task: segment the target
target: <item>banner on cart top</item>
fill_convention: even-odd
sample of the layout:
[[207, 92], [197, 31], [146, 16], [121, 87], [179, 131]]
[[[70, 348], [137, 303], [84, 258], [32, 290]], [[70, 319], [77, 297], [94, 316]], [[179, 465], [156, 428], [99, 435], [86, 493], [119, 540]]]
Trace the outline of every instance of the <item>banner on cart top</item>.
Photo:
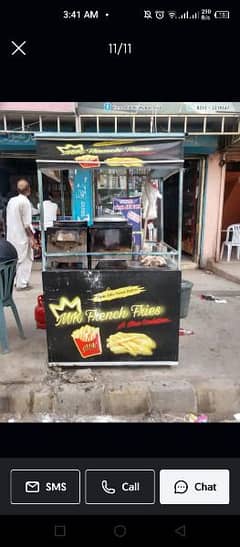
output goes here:
[[125, 198], [113, 198], [113, 206], [115, 211], [120, 212], [126, 219], [128, 223], [132, 226], [133, 232], [133, 241], [136, 246], [141, 246], [141, 238], [142, 234], [141, 227], [142, 229], [141, 222], [141, 197], [137, 197]]
[[43, 272], [44, 295], [47, 323], [48, 362], [53, 363], [78, 364], [82, 366], [108, 364], [145, 364], [177, 363], [178, 357], [180, 284], [181, 272], [175, 271], [134, 270], [120, 271], [49, 271]]
[[98, 141], [58, 140], [37, 140], [37, 157], [40, 162], [49, 161], [66, 161], [75, 162], [83, 168], [116, 167], [123, 167], [127, 168], [142, 167], [146, 164], [155, 164], [159, 161], [166, 162], [172, 161], [182, 163], [183, 159], [183, 145], [182, 141], [176, 140], [172, 141], [166, 138], [164, 141], [131, 139], [100, 140]]

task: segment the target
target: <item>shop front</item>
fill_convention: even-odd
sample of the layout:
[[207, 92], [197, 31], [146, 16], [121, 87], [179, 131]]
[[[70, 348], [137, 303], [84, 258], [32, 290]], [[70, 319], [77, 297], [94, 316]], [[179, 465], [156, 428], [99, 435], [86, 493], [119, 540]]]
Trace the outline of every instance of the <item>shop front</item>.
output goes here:
[[[38, 193], [37, 171], [36, 164], [36, 141], [33, 133], [25, 132], [22, 133], [11, 131], [0, 134], [0, 237], [5, 236], [6, 229], [5, 222], [5, 211], [8, 200], [12, 197], [17, 194], [16, 186], [18, 178], [25, 178], [30, 182], [31, 190], [31, 194], [30, 201], [32, 206], [33, 220], [33, 225], [36, 232], [36, 240], [40, 242], [39, 234]], [[59, 178], [60, 173], [53, 170], [49, 170], [44, 174], [43, 170], [44, 186], [46, 191], [52, 196], [54, 201], [58, 204], [59, 210], [63, 215], [71, 213], [71, 194], [66, 181], [66, 172], [61, 172], [61, 182]], [[41, 258], [41, 245], [34, 251], [35, 258]], [[62, 209], [62, 193], [65, 193], [64, 201], [65, 207], [64, 212]]]
[[[182, 208], [183, 171], [183, 135], [149, 137], [144, 135], [134, 139], [119, 138], [115, 139], [91, 138], [37, 138], [38, 186], [42, 231], [43, 265], [43, 281], [47, 326], [48, 359], [50, 366], [169, 365], [178, 365], [178, 352], [181, 276]], [[68, 171], [68, 182], [71, 189], [71, 215], [54, 222], [53, 226], [44, 231], [43, 186], [42, 172], [49, 169]], [[178, 235], [176, 248], [164, 242], [164, 182], [173, 174], [178, 174]]]
[[[196, 264], [199, 262], [203, 203], [205, 167], [206, 159], [199, 157], [189, 158], [185, 158], [184, 165], [183, 196], [183, 212], [182, 235], [182, 260], [186, 263], [192, 262]], [[164, 184], [164, 191], [165, 195], [164, 204], [164, 240], [173, 246], [176, 246], [178, 234], [178, 179], [176, 174], [168, 179]]]

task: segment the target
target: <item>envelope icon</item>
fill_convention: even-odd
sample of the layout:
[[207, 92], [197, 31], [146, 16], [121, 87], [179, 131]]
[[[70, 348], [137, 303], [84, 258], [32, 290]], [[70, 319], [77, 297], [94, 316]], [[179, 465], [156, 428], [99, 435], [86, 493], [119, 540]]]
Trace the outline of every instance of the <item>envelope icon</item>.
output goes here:
[[32, 493], [39, 493], [40, 491], [40, 482], [38, 481], [28, 481], [26, 482], [25, 483], [25, 492], [29, 494]]

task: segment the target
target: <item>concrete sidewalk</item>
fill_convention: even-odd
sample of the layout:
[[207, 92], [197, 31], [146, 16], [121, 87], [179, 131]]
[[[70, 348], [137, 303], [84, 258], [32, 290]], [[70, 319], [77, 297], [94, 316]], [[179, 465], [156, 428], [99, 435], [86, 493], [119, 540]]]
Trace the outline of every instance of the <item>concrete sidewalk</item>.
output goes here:
[[240, 261], [236, 260], [231, 260], [230, 262], [222, 261], [218, 262], [210, 261], [209, 263], [209, 267], [211, 271], [224, 279], [240, 284]]
[[[180, 337], [180, 364], [176, 367], [115, 368], [110, 366], [106, 368], [51, 370], [47, 367], [46, 332], [36, 329], [34, 319], [34, 309], [38, 296], [41, 292], [41, 273], [35, 270], [32, 275], [33, 290], [29, 292], [16, 293], [15, 298], [25, 330], [26, 340], [20, 340], [10, 309], [6, 311], [11, 352], [6, 355], [0, 354], [0, 415], [36, 416], [45, 413], [69, 419], [74, 416], [82, 417], [99, 416], [120, 416], [131, 417], [139, 415], [152, 416], [156, 413], [159, 417], [168, 414], [177, 416], [192, 412], [209, 414], [213, 419], [230, 417], [240, 410], [239, 352], [240, 348], [239, 323], [240, 303], [240, 286], [199, 270], [183, 271], [183, 278], [194, 282], [194, 289], [188, 318], [181, 322], [181, 326], [194, 331], [194, 335]], [[199, 295], [203, 293], [227, 296], [227, 303], [223, 304], [202, 300]]]

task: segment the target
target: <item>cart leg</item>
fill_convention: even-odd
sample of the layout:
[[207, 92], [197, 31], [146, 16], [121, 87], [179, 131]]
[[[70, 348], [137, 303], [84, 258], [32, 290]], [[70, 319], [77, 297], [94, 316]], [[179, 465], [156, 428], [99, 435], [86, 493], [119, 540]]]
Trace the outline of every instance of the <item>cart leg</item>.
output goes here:
[[42, 266], [44, 272], [46, 268], [46, 243], [45, 239], [44, 220], [43, 199], [43, 181], [41, 169], [38, 169], [38, 192], [39, 196], [40, 212], [41, 233], [41, 237], [42, 255]]

